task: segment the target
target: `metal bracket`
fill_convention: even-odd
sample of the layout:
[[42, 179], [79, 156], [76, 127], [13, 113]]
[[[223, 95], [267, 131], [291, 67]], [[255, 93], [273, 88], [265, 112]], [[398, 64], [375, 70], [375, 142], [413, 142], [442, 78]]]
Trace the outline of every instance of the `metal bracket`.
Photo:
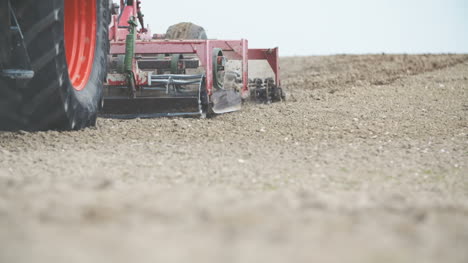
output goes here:
[[19, 24], [15, 13], [9, 1], [9, 9], [13, 24], [10, 28], [13, 34], [14, 41], [13, 46], [13, 52], [12, 52], [14, 60], [12, 62], [10, 66], [12, 68], [3, 69], [0, 73], [1, 76], [13, 79], [20, 80], [26, 80], [34, 78], [34, 72], [32, 69], [30, 58], [25, 45], [23, 33]]
[[0, 73], [1, 76], [13, 79], [23, 80], [32, 79], [34, 76], [34, 71], [30, 70], [12, 69], [4, 69], [6, 70], [2, 70], [1, 75]]

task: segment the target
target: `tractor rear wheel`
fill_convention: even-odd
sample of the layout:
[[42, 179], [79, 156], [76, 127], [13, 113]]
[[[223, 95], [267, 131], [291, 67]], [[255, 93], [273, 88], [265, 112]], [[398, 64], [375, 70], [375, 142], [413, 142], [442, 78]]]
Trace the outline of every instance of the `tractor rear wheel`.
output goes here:
[[108, 26], [110, 19], [109, 0], [46, 0], [40, 1], [16, 0], [11, 2], [24, 36], [25, 45], [31, 61], [32, 68], [35, 73], [34, 78], [25, 82], [0, 77], [0, 130], [75, 130], [95, 125], [98, 111], [102, 104], [102, 95], [103, 85], [107, 72], [107, 56], [109, 47], [108, 34]]

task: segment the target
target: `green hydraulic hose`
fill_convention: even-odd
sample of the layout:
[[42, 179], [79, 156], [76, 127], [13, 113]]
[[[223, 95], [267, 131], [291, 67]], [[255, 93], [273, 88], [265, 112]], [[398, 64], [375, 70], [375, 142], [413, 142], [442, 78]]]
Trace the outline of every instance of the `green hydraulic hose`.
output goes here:
[[135, 51], [135, 42], [136, 40], [135, 29], [137, 25], [135, 21], [134, 22], [131, 18], [128, 22], [130, 26], [130, 31], [128, 35], [126, 37], [126, 45], [125, 54], [124, 65], [124, 69], [127, 73], [132, 72], [133, 72], [133, 62]]

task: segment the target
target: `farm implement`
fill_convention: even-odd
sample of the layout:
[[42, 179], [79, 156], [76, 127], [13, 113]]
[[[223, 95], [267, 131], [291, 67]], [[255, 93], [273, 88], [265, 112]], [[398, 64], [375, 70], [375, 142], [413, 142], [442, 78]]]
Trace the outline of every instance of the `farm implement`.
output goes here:
[[[270, 65], [275, 75], [274, 81], [267, 81], [259, 85], [251, 85], [256, 81], [251, 80], [250, 87], [265, 91], [262, 98], [266, 99], [268, 93], [272, 99], [281, 98], [281, 89], [276, 86], [279, 81], [278, 49], [248, 49], [248, 40], [208, 40], [203, 28], [190, 23], [181, 23], [170, 27], [165, 35], [158, 34], [152, 35], [149, 28], [145, 27], [141, 7], [141, 1], [121, 1], [112, 18], [110, 30], [110, 67], [104, 89], [104, 107], [101, 115], [121, 118], [193, 115], [202, 116], [231, 112], [241, 109], [242, 100], [250, 96], [248, 69], [248, 60], [266, 60]], [[235, 59], [240, 62], [240, 71], [228, 71], [227, 62]], [[224, 85], [229, 79], [238, 85]]]

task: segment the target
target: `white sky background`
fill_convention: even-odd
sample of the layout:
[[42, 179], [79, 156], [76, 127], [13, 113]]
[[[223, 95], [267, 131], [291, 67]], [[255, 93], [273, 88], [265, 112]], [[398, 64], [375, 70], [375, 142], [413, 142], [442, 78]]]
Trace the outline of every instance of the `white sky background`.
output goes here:
[[468, 53], [468, 0], [300, 0], [282, 0], [278, 1], [258, 0], [235, 0], [231, 1], [215, 0], [180, 0], [174, 1], [152, 0], [142, 0], [142, 9], [145, 16], [145, 23], [149, 24], [153, 33], [164, 33], [169, 26], [181, 22], [192, 22], [203, 26], [206, 30], [209, 38], [226, 39], [248, 39], [251, 48], [267, 48], [279, 46], [281, 56], [304, 55], [318, 55], [348, 53]]

